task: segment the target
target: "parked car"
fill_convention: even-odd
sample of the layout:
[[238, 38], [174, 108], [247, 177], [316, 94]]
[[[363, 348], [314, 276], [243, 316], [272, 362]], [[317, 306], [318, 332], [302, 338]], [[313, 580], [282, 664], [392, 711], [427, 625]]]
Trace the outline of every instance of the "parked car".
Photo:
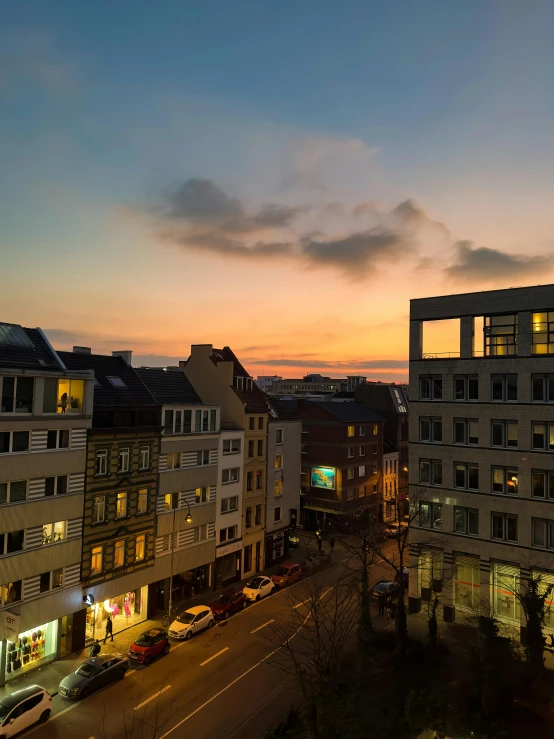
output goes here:
[[188, 609], [178, 616], [169, 627], [169, 636], [176, 639], [184, 639], [189, 640], [196, 633], [204, 629], [212, 627], [215, 624], [213, 611], [207, 606], [196, 606]]
[[[404, 588], [407, 588], [409, 584], [409, 570], [405, 568], [404, 567], [402, 575], [403, 583]], [[395, 577], [395, 582], [398, 583], [400, 582], [398, 573]]]
[[139, 662], [147, 666], [157, 657], [163, 654], [168, 654], [170, 650], [170, 645], [167, 632], [161, 628], [153, 628], [139, 636], [128, 648], [127, 657], [131, 660]]
[[373, 599], [377, 599], [381, 596], [392, 596], [398, 592], [398, 585], [394, 582], [385, 580], [381, 580], [373, 586], [371, 592], [371, 596]]
[[240, 590], [229, 590], [220, 595], [210, 606], [214, 616], [217, 619], [227, 619], [229, 616], [245, 607], [247, 604], [247, 600], [245, 594]]
[[17, 691], [0, 699], [0, 737], [8, 739], [23, 731], [34, 724], [47, 721], [50, 715], [52, 707], [52, 697], [45, 689], [37, 685], [34, 685]]
[[274, 583], [279, 587], [284, 587], [297, 581], [302, 576], [302, 571], [299, 564], [295, 563], [284, 563], [279, 569], [271, 578]]
[[72, 699], [84, 699], [94, 691], [124, 677], [129, 665], [127, 658], [120, 654], [100, 654], [99, 656], [85, 661], [73, 672], [61, 681], [59, 687], [59, 694], [64, 697]]
[[276, 586], [271, 579], [265, 576], [256, 576], [249, 581], [243, 590], [243, 591], [248, 601], [258, 601], [263, 597], [270, 594], [274, 591]]
[[297, 535], [289, 533], [288, 538], [289, 547], [292, 548], [298, 548], [300, 545], [300, 539]]

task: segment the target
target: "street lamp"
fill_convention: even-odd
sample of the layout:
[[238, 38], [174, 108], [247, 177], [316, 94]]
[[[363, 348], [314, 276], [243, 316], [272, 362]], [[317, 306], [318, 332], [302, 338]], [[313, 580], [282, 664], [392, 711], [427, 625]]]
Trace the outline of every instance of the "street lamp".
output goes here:
[[[178, 509], [174, 507], [173, 512], [173, 519], [172, 536], [173, 538], [171, 550], [171, 562], [170, 585], [168, 617], [168, 628], [171, 624], [173, 601], [173, 569], [175, 534], [175, 516]], [[186, 500], [188, 509], [185, 517], [185, 521], [187, 524], [191, 524], [193, 520], [191, 513], [190, 503]]]

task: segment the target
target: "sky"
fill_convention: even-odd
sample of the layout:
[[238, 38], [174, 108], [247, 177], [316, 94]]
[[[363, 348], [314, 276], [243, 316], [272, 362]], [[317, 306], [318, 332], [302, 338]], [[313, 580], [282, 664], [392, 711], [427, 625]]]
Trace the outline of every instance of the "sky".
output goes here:
[[[99, 353], [132, 348], [135, 364], [172, 364], [188, 356], [191, 343], [230, 345], [252, 375], [357, 374], [388, 381], [406, 379], [410, 298], [554, 282], [554, 3], [550, 0], [466, 0], [457, 4], [436, 0], [254, 1], [184, 0], [96, 2], [21, 0], [3, 6], [0, 38], [0, 320], [44, 329], [57, 349], [86, 344]], [[437, 332], [429, 351], [443, 351], [449, 336]]]

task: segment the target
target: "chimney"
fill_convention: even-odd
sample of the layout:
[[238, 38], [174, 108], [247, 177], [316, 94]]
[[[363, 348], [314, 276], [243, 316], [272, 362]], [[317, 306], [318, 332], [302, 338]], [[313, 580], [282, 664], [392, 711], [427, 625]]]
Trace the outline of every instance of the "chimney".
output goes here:
[[131, 366], [132, 355], [132, 351], [112, 351], [112, 357], [121, 357], [127, 366]]
[[86, 354], [90, 355], [91, 353], [91, 349], [90, 347], [78, 346], [73, 346], [73, 353], [78, 354]]

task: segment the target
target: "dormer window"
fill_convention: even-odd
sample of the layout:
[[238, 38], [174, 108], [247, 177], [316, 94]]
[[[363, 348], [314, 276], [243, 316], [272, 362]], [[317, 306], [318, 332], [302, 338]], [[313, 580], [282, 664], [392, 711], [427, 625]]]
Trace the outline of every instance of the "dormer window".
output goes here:
[[107, 376], [107, 378], [110, 383], [114, 388], [119, 389], [126, 389], [127, 387], [123, 380], [119, 377], [115, 376]]
[[242, 377], [235, 377], [235, 386], [237, 389], [238, 390], [243, 390], [243, 382], [244, 378]]
[[253, 388], [253, 382], [252, 378], [244, 378], [245, 388], [245, 390], [251, 391]]

